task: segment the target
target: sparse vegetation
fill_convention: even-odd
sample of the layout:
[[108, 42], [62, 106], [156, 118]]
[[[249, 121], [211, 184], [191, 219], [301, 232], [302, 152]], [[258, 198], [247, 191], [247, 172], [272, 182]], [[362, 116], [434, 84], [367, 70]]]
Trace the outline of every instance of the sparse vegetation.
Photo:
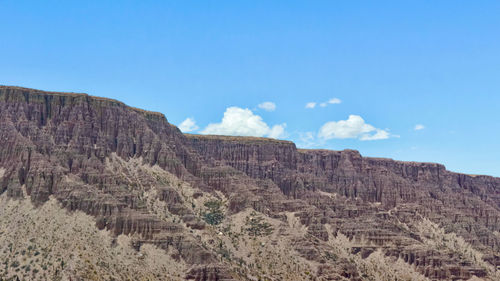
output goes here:
[[204, 205], [207, 209], [207, 210], [203, 215], [203, 217], [204, 221], [211, 225], [216, 225], [220, 224], [223, 220], [224, 216], [223, 212], [221, 208], [223, 203], [219, 200], [212, 200], [204, 203]]
[[[362, 280], [426, 280], [415, 266], [410, 266], [401, 258], [389, 257], [380, 249], [373, 251], [368, 257], [353, 253], [352, 249], [369, 245], [370, 241], [354, 241], [349, 239], [333, 226], [326, 224], [329, 240], [325, 241], [317, 239], [312, 240], [314, 245], [305, 244], [307, 249], [301, 254], [294, 245], [298, 241], [303, 241], [312, 237], [296, 212], [284, 212], [273, 218], [249, 208], [234, 214], [226, 211], [229, 200], [222, 192], [207, 193], [196, 190], [197, 196], [193, 196], [193, 187], [158, 167], [145, 165], [138, 159], [125, 160], [114, 156], [107, 160], [107, 167], [114, 174], [120, 175], [129, 182], [128, 188], [138, 195], [137, 206], [155, 215], [164, 222], [173, 223], [199, 244], [199, 250], [210, 252], [218, 262], [243, 277], [250, 276], [255, 280], [319, 280], [316, 275], [318, 266], [332, 266], [349, 264]], [[165, 251], [146, 243], [137, 251], [131, 247], [131, 243], [137, 236], [124, 236], [114, 237], [105, 230], [100, 231], [96, 228], [94, 219], [80, 212], [65, 212], [54, 198], [36, 210], [28, 200], [8, 201], [5, 196], [0, 198], [0, 212], [5, 215], [0, 221], [0, 274], [1, 278], [18, 276], [23, 280], [63, 280], [70, 274], [77, 271], [83, 280], [156, 280], [182, 280], [189, 266], [184, 263], [182, 254], [174, 246]], [[426, 222], [419, 228], [428, 235], [421, 235], [426, 246], [452, 253], [461, 259], [484, 267], [484, 262], [475, 250], [459, 237], [445, 233], [434, 224]], [[166, 201], [160, 200], [155, 186], [159, 183], [165, 184], [179, 194], [178, 205], [188, 211], [204, 227], [200, 229], [188, 226], [184, 217], [171, 211]], [[318, 260], [307, 260], [304, 255], [308, 251], [317, 251]], [[395, 226], [402, 231], [410, 231], [410, 226], [402, 223]], [[20, 225], [13, 234], [9, 230], [9, 225]], [[397, 247], [402, 241], [392, 241]], [[212, 226], [207, 227], [201, 220]]]
[[245, 223], [247, 227], [245, 229], [250, 236], [266, 236], [271, 234], [273, 230], [273, 229], [269, 223], [265, 221], [263, 217], [259, 215], [255, 212], [253, 212], [250, 214], [251, 215], [246, 217], [246, 221]]
[[[185, 270], [183, 265], [172, 260], [166, 252], [151, 245], [143, 245], [140, 250], [144, 258], [140, 259], [136, 250], [131, 247], [131, 237], [119, 236], [116, 245], [112, 246], [112, 238], [109, 232], [97, 229], [93, 218], [79, 212], [69, 213], [60, 206], [55, 199], [51, 199], [42, 206], [35, 208], [29, 200], [15, 200], [7, 199], [5, 194], [0, 196], [0, 231], [4, 231], [0, 238], [0, 260], [2, 265], [0, 269], [0, 280], [64, 280], [68, 276], [75, 276], [77, 280], [182, 280], [179, 273]], [[19, 227], [8, 229], [14, 224]]]

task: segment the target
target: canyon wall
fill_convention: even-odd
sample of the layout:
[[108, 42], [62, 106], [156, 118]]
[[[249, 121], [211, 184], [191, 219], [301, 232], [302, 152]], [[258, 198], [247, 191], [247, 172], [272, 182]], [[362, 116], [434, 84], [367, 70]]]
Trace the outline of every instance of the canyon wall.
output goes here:
[[[239, 268], [234, 261], [220, 259], [220, 249], [212, 248], [201, 237], [210, 237], [209, 230], [224, 235], [223, 230], [205, 223], [203, 203], [216, 199], [223, 203], [226, 225], [238, 224], [230, 220], [250, 209], [279, 224], [280, 239], [290, 241], [287, 250], [314, 265], [315, 278], [327, 280], [365, 280], [361, 269], [346, 258], [331, 261], [329, 252], [336, 240], [346, 236], [351, 246], [345, 254], [365, 262], [373, 252], [381, 251], [384, 257], [403, 261], [428, 278], [438, 280], [466, 279], [474, 276], [494, 279], [500, 260], [500, 179], [487, 176], [464, 175], [448, 171], [441, 164], [394, 161], [390, 159], [362, 157], [356, 150], [337, 151], [297, 149], [293, 142], [265, 138], [185, 135], [167, 121], [163, 114], [132, 108], [118, 101], [84, 94], [48, 92], [24, 88], [0, 86], [0, 192], [15, 200], [29, 197], [35, 206], [41, 206], [53, 196], [69, 211], [82, 211], [94, 217], [98, 228], [110, 230], [113, 234], [134, 236], [134, 247], [152, 244], [172, 253], [172, 258], [190, 265], [185, 279], [208, 280], [252, 279], [241, 271], [242, 259]], [[439, 251], [430, 242], [438, 238], [422, 231], [422, 224], [443, 236], [453, 234], [481, 256], [480, 261], [465, 257], [463, 253], [449, 247]], [[247, 265], [248, 273], [256, 269]]]

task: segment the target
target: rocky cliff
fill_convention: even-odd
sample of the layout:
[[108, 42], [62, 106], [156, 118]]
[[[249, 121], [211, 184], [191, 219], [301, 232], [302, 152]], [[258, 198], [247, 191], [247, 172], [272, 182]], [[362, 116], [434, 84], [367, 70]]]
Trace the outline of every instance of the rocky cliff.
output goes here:
[[[440, 164], [408, 162], [363, 157], [356, 151], [300, 150], [291, 142], [263, 138], [184, 135], [161, 114], [129, 107], [118, 101], [81, 94], [47, 92], [3, 85], [0, 90], [0, 194], [4, 202], [31, 202], [34, 208], [42, 208], [54, 200], [72, 214], [82, 212], [94, 219], [95, 227], [113, 239], [129, 237], [131, 247], [140, 253], [150, 245], [162, 250], [166, 258], [178, 263], [177, 272], [147, 264], [150, 272], [137, 271], [126, 277], [117, 263], [111, 271], [94, 264], [93, 271], [114, 272], [109, 278], [117, 279], [168, 276], [172, 279], [215, 280], [419, 280], [466, 280], [473, 277], [498, 281], [500, 260], [500, 179], [486, 176], [475, 176], [453, 173]], [[43, 270], [59, 278], [70, 276], [72, 280], [98, 278], [99, 274], [88, 275], [89, 268], [62, 268]], [[8, 266], [0, 274], [9, 277], [21, 274]], [[42, 274], [25, 271], [23, 277], [43, 280]], [[14, 251], [5, 249], [6, 259], [18, 259]]]

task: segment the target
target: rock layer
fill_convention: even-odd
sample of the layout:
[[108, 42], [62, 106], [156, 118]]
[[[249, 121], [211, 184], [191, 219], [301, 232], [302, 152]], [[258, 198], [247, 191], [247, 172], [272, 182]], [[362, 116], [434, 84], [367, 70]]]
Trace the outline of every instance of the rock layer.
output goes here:
[[[281, 240], [293, 242], [285, 247], [286, 251], [303, 259], [296, 262], [312, 268], [306, 274], [321, 280], [369, 280], [374, 273], [368, 270], [367, 263], [374, 252], [382, 252], [385, 259], [398, 260], [415, 269], [417, 273], [435, 280], [467, 279], [473, 276], [495, 280], [500, 259], [500, 179], [487, 176], [472, 176], [447, 171], [442, 164], [405, 162], [388, 159], [362, 157], [357, 151], [298, 150], [292, 142], [261, 138], [184, 135], [161, 114], [129, 107], [118, 101], [81, 94], [47, 92], [24, 88], [0, 86], [0, 191], [14, 200], [29, 197], [33, 204], [41, 206], [53, 196], [69, 211], [80, 210], [96, 218], [97, 228], [110, 230], [115, 235], [128, 235], [134, 238], [134, 246], [153, 244], [170, 253], [172, 258], [187, 263], [190, 267], [184, 278], [199, 280], [255, 279], [259, 270], [253, 257], [231, 254], [223, 242], [231, 240], [235, 250], [241, 241], [237, 241], [247, 228], [242, 227], [238, 235], [227, 229], [237, 222], [236, 218], [248, 209], [252, 209], [276, 224], [270, 238], [261, 238], [277, 247]], [[223, 202], [224, 228], [205, 224], [208, 209], [204, 205], [211, 197]], [[272, 240], [279, 233], [280, 240]]]

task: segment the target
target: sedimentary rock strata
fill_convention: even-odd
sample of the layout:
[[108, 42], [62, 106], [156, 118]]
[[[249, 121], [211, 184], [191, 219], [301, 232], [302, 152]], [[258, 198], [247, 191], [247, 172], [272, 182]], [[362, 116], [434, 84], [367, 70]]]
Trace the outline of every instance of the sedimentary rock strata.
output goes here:
[[[23, 88], [1, 86], [0, 92], [0, 198], [9, 207], [0, 218], [1, 232], [16, 232], [16, 236], [4, 236], [0, 249], [0, 259], [9, 260], [0, 273], [1, 278], [19, 278], [43, 280], [50, 274], [55, 279], [71, 277], [72, 280], [99, 279], [99, 272], [108, 272], [109, 278], [160, 279], [170, 276], [172, 280], [378, 280], [465, 280], [474, 277], [499, 281], [500, 249], [500, 179], [487, 176], [475, 176], [453, 173], [440, 164], [408, 162], [363, 157], [356, 151], [301, 150], [291, 142], [263, 138], [184, 135], [161, 114], [133, 108], [118, 101], [81, 94], [47, 92]], [[43, 261], [21, 248], [25, 246], [22, 237], [33, 233], [12, 223], [15, 205], [26, 206], [17, 212], [47, 227], [40, 235], [48, 237], [60, 227], [40, 220], [29, 209], [58, 208], [68, 216], [89, 216], [84, 222], [110, 239], [109, 251], [128, 253], [148, 253], [179, 264], [175, 269], [161, 266], [148, 258], [123, 259], [123, 264], [106, 262], [70, 267], [87, 251], [75, 249], [75, 254], [55, 270], [41, 266], [58, 260], [54, 250], [45, 246]], [[137, 259], [147, 264], [144, 271], [137, 268], [126, 274], [120, 272], [127, 262], [138, 263]], [[20, 261], [33, 259], [29, 271]], [[99, 259], [99, 253], [93, 253], [92, 258]], [[106, 271], [106, 263], [114, 269]], [[94, 241], [95, 235], [86, 234]]]

